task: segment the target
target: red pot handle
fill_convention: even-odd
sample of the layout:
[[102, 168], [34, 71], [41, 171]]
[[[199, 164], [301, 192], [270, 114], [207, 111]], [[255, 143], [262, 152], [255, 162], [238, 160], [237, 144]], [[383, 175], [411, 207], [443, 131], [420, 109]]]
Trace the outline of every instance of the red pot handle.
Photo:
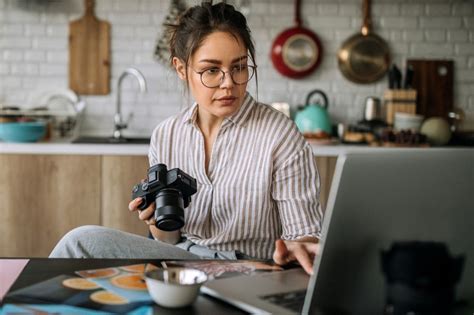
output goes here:
[[300, 7], [301, 1], [299, 0], [295, 0], [295, 15], [294, 20], [297, 26], [297, 27], [301, 27], [302, 23], [300, 13]]

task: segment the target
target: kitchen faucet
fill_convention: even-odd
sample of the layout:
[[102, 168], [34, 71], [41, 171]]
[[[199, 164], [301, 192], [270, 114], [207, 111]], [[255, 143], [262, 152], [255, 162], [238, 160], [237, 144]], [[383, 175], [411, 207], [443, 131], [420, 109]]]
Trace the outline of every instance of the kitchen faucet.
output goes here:
[[114, 129], [113, 136], [115, 139], [119, 139], [123, 137], [122, 134], [122, 129], [125, 129], [127, 126], [127, 122], [123, 121], [121, 111], [121, 87], [123, 79], [128, 75], [132, 76], [137, 79], [139, 86], [141, 94], [142, 93], [147, 91], [147, 86], [146, 81], [142, 73], [138, 70], [134, 68], [126, 68], [120, 76], [118, 80], [117, 88], [116, 103], [116, 111], [114, 117]]

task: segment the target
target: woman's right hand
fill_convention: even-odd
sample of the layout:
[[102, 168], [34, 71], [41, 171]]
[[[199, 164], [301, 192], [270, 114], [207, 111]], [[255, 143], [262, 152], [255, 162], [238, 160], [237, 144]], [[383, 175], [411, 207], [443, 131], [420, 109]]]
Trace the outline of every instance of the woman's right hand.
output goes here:
[[142, 203], [142, 199], [143, 198], [139, 197], [130, 202], [128, 206], [129, 210], [132, 212], [138, 211], [138, 218], [143, 221], [148, 225], [150, 225], [154, 226], [156, 222], [155, 221], [154, 216], [155, 206], [155, 202], [151, 203], [150, 206], [143, 210], [138, 209], [139, 205]]

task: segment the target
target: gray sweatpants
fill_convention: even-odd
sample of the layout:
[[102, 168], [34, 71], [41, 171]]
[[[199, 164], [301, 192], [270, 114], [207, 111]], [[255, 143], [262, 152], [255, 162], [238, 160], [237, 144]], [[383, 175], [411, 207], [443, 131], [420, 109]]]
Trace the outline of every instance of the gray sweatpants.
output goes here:
[[237, 259], [238, 252], [234, 251], [217, 251], [202, 246], [196, 245], [189, 241], [174, 245], [169, 244], [137, 235], [105, 227], [88, 225], [76, 228], [67, 233], [58, 243], [50, 254], [49, 258], [118, 258], [131, 259], [136, 258], [159, 259], [185, 259], [189, 260], [202, 258], [223, 259]]

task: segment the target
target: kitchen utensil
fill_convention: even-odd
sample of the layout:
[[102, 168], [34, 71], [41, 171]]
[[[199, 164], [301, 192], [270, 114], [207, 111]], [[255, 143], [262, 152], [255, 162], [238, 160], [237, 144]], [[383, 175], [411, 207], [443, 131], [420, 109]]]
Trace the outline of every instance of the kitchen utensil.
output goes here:
[[407, 66], [413, 67], [413, 88], [417, 90], [417, 98], [416, 113], [422, 115], [427, 118], [432, 117], [448, 117], [448, 113], [453, 110], [453, 88], [454, 64], [452, 60], [430, 60], [407, 60]]
[[25, 121], [21, 122], [9, 122], [0, 124], [0, 140], [7, 142], [35, 142], [44, 137], [46, 133], [46, 123], [39, 121]]
[[394, 90], [390, 89], [385, 91], [384, 92], [384, 103], [386, 115], [385, 114], [385, 119], [388, 124], [393, 124], [394, 120], [394, 114], [397, 112], [403, 112], [412, 114], [416, 114], [416, 107], [417, 91], [413, 89], [398, 89]]
[[403, 87], [405, 89], [412, 89], [413, 81], [414, 70], [412, 65], [407, 65], [405, 75]]
[[[295, 118], [295, 122], [297, 126], [302, 133], [316, 133], [321, 131], [325, 132], [328, 136], [332, 134], [332, 130], [331, 121], [327, 110], [328, 106], [328, 100], [326, 95], [323, 91], [319, 90], [313, 90], [307, 95], [306, 102], [305, 106], [300, 110], [296, 114]], [[312, 103], [311, 100], [314, 95], [317, 95], [321, 97], [321, 101]]]
[[[351, 128], [353, 132], [359, 132], [363, 133], [365, 142], [373, 142], [376, 136], [380, 134], [382, 130], [386, 128], [387, 126], [386, 122], [382, 119], [381, 106], [381, 101], [379, 98], [372, 96], [366, 98], [364, 109], [364, 114], [362, 120], [358, 121], [356, 125], [352, 125]], [[358, 136], [352, 135], [353, 139]]]
[[353, 35], [344, 42], [338, 52], [338, 62], [339, 68], [343, 75], [350, 81], [363, 84], [375, 82], [383, 77], [387, 71], [390, 63], [390, 53], [387, 43], [380, 37], [371, 31], [372, 25], [370, 10], [371, 10], [371, 4], [370, 0], [363, 0], [363, 25], [360, 33]]
[[367, 97], [365, 102], [364, 113], [364, 120], [369, 121], [381, 119], [381, 101], [379, 98], [375, 97]]
[[155, 302], [160, 305], [171, 308], [174, 308], [186, 306], [192, 303], [196, 298], [199, 292], [201, 285], [208, 280], [207, 274], [200, 270], [188, 268], [174, 267], [175, 268], [159, 269], [152, 270], [145, 273], [145, 280], [147, 285], [148, 291]]
[[43, 90], [33, 93], [29, 101], [30, 110], [38, 113], [43, 112], [46, 116], [51, 118], [51, 129], [53, 137], [61, 137], [78, 136], [80, 124], [83, 117], [83, 112], [85, 108], [85, 101], [73, 91], [69, 89], [65, 89], [53, 88], [54, 89]]
[[69, 27], [69, 87], [79, 94], [96, 95], [105, 95], [110, 93], [110, 25], [108, 22], [99, 20], [94, 14], [94, 0], [84, 0], [86, 10], [84, 16], [77, 20], [70, 22]]
[[57, 88], [50, 88], [52, 89], [39, 90], [32, 93], [28, 101], [28, 106], [32, 109], [42, 107], [49, 112], [50, 115], [61, 116], [73, 116], [83, 111], [85, 107], [85, 102], [73, 91], [69, 89]]
[[396, 64], [392, 64], [392, 65], [388, 71], [389, 83], [389, 89], [401, 89], [401, 85], [402, 75], [400, 70], [397, 66]]
[[394, 89], [395, 85], [395, 76], [394, 72], [393, 67], [390, 67], [388, 71], [388, 81], [389, 83], [388, 88], [390, 89]]
[[319, 39], [315, 33], [308, 29], [302, 26], [302, 22], [300, 16], [300, 0], [295, 0], [295, 22], [296, 26], [287, 29], [280, 33], [274, 41], [271, 50], [271, 57], [274, 67], [283, 75], [292, 78], [301, 78], [311, 73], [317, 68], [321, 61], [322, 55], [322, 47]]
[[344, 137], [346, 130], [346, 125], [343, 123], [338, 123], [337, 126], [337, 135], [340, 140], [343, 140], [344, 138]]

